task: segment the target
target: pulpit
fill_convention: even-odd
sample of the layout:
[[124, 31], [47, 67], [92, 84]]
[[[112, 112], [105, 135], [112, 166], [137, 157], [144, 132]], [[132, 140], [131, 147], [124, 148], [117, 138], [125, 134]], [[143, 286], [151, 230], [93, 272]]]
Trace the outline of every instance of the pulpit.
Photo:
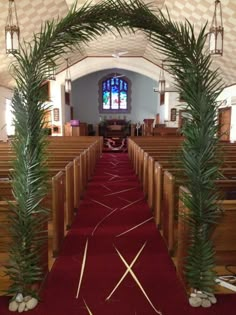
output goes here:
[[81, 123], [80, 121], [79, 125], [73, 125], [69, 122], [64, 125], [64, 135], [67, 136], [87, 136], [88, 134], [88, 130], [87, 123]]
[[144, 122], [143, 129], [143, 135], [146, 136], [153, 136], [153, 127], [154, 119], [144, 119], [143, 122]]

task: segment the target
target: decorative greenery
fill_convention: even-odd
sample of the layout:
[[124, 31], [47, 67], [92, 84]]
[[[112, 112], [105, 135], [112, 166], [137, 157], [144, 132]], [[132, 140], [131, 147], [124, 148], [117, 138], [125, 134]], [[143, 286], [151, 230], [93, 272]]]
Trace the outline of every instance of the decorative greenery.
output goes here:
[[183, 148], [183, 161], [185, 172], [189, 179], [187, 185], [192, 195], [185, 201], [191, 212], [189, 219], [191, 230], [190, 246], [186, 268], [189, 284], [194, 288], [209, 291], [214, 281], [214, 274], [212, 270], [214, 266], [214, 252], [209, 239], [210, 230], [216, 220], [217, 210], [214, 204], [215, 198], [213, 183], [216, 176], [218, 167], [215, 163], [217, 137], [216, 128], [216, 110], [215, 101], [219, 92], [218, 87], [220, 80], [216, 71], [209, 71], [211, 63], [210, 57], [204, 50], [206, 36], [204, 27], [196, 38], [194, 34], [194, 28], [187, 21], [183, 24], [177, 24], [160, 12], [153, 14], [144, 3], [134, 0], [129, 2], [109, 0], [92, 6], [86, 4], [77, 11], [75, 4], [63, 20], [48, 22], [42, 27], [40, 33], [34, 36], [32, 43], [25, 43], [20, 53], [15, 55], [17, 61], [13, 68], [16, 85], [13, 100], [15, 118], [16, 136], [13, 143], [13, 147], [17, 157], [12, 175], [13, 183], [13, 189], [17, 204], [13, 209], [11, 220], [12, 228], [12, 249], [10, 253], [10, 262], [6, 270], [13, 283], [8, 292], [14, 294], [20, 292], [27, 294], [31, 289], [32, 285], [40, 279], [42, 275], [39, 252], [46, 230], [42, 232], [48, 212], [40, 206], [46, 194], [47, 171], [45, 167], [47, 157], [46, 153], [47, 143], [46, 136], [43, 130], [45, 109], [43, 93], [40, 87], [48, 78], [47, 65], [57, 66], [62, 55], [73, 49], [78, 49], [84, 44], [109, 30], [112, 25], [117, 31], [128, 29], [134, 32], [136, 28], [143, 30], [149, 37], [155, 48], [161, 52], [168, 58], [170, 71], [177, 77], [176, 84], [187, 103], [186, 108], [189, 114], [188, 122], [183, 129], [183, 133], [186, 139]]
[[41, 263], [41, 248], [47, 233], [46, 224], [48, 215], [48, 211], [42, 207], [42, 202], [47, 193], [47, 171], [46, 167], [47, 157], [47, 137], [44, 129], [45, 105], [47, 98], [42, 87], [43, 83], [49, 79], [50, 75], [48, 67], [57, 67], [61, 56], [71, 50], [80, 49], [82, 44], [86, 44], [91, 40], [108, 31], [110, 26], [120, 30], [132, 23], [128, 21], [128, 17], [140, 18], [146, 10], [145, 5], [137, 2], [130, 5], [120, 2], [120, 6], [110, 1], [93, 5], [86, 4], [76, 11], [76, 3], [62, 20], [54, 20], [43, 25], [39, 34], [35, 34], [31, 43], [25, 43], [21, 47], [20, 53], [15, 53], [16, 62], [12, 67], [13, 75], [16, 81], [16, 86], [12, 102], [13, 107], [16, 136], [13, 141], [13, 148], [17, 158], [14, 162], [14, 170], [12, 174], [13, 189], [16, 205], [12, 204], [11, 227], [12, 240], [9, 263], [6, 267], [6, 272], [12, 281], [8, 293], [13, 294], [21, 293], [24, 295], [31, 294], [33, 284], [41, 279], [43, 275]]
[[123, 127], [124, 134], [125, 136], [129, 136], [131, 132], [131, 120], [126, 121], [125, 119], [124, 128]]
[[187, 220], [190, 228], [188, 256], [186, 262], [186, 275], [189, 286], [194, 289], [211, 292], [215, 284], [215, 254], [213, 245], [210, 239], [211, 234], [219, 216], [220, 212], [216, 203], [219, 198], [214, 182], [219, 175], [219, 169], [220, 163], [217, 157], [218, 132], [216, 99], [222, 89], [220, 77], [217, 70], [211, 71], [211, 58], [205, 47], [207, 38], [206, 25], [201, 29], [196, 38], [194, 27], [187, 21], [184, 23], [174, 23], [167, 14], [167, 19], [161, 11], [158, 17], [150, 22], [150, 39], [154, 46], [166, 56], [166, 64], [176, 80], [176, 86], [186, 103], [185, 108], [188, 117], [181, 131], [185, 139], [182, 148], [182, 163], [184, 170], [184, 174], [187, 178], [186, 186], [191, 194], [184, 198], [184, 204], [191, 210]]

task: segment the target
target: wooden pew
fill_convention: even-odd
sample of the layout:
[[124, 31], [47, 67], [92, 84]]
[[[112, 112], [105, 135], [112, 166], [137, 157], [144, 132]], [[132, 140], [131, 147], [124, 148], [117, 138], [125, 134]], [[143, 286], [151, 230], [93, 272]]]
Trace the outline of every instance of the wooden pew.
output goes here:
[[[65, 224], [68, 229], [71, 225], [75, 214], [75, 209], [77, 209], [79, 205], [80, 197], [80, 187], [81, 183], [80, 172], [80, 158], [78, 157], [76, 161], [72, 161], [66, 164], [65, 163], [54, 165], [52, 164], [48, 170], [49, 176], [53, 176], [60, 171], [63, 171], [65, 174], [65, 193], [66, 203], [65, 220]], [[0, 169], [0, 200], [11, 199], [12, 195], [10, 177], [10, 169]]]
[[[51, 232], [52, 246], [53, 256], [57, 255], [60, 249], [65, 233], [65, 208], [69, 206], [66, 205], [65, 188], [65, 172], [60, 171], [53, 176], [49, 182], [49, 190], [44, 202], [43, 201], [43, 206], [49, 209], [50, 218], [49, 222], [49, 226], [51, 225], [50, 234]], [[7, 200], [13, 200], [14, 197], [12, 191], [11, 181], [0, 181], [0, 197], [4, 198], [4, 202], [7, 202]], [[69, 220], [73, 220], [72, 219], [71, 209], [67, 209], [68, 212], [66, 217], [70, 216]], [[71, 165], [68, 165], [69, 170], [71, 171]]]
[[103, 147], [103, 137], [99, 136], [82, 136], [78, 137], [74, 136], [67, 137], [69, 136], [64, 136], [56, 137], [50, 136], [49, 135], [48, 140], [50, 144], [59, 145], [60, 143], [64, 145], [70, 145], [74, 147], [82, 143], [84, 143], [87, 147], [88, 149], [88, 144], [92, 144], [95, 143], [97, 157], [101, 156]]
[[[83, 192], [89, 179], [90, 178], [95, 167], [96, 161], [100, 155], [101, 151], [101, 143], [103, 139], [102, 137], [90, 137], [86, 136], [82, 137], [53, 137], [49, 136], [48, 139], [49, 143], [48, 150], [49, 154], [48, 165], [49, 168], [60, 168], [65, 166], [61, 165], [62, 161], [68, 162], [73, 160], [76, 156], [81, 155], [80, 163], [74, 164], [80, 167], [80, 171], [76, 170], [74, 172], [77, 176], [81, 176], [80, 181], [75, 183], [75, 186], [80, 189], [74, 194], [76, 199], [74, 204], [78, 206], [80, 196], [78, 196], [78, 191]], [[12, 166], [7, 154], [7, 156], [0, 158], [0, 165], [0, 169], [4, 168], [8, 168]], [[4, 144], [3, 146], [4, 150], [8, 149], [11, 150], [11, 144]], [[0, 151], [0, 157], [2, 153]], [[12, 152], [10, 151], [13, 158]]]
[[[232, 265], [236, 265], [236, 228], [235, 230], [236, 222], [236, 200], [222, 200], [218, 202], [220, 207], [224, 212], [219, 221], [212, 235], [212, 238], [216, 253], [216, 264], [225, 266], [229, 264]], [[179, 204], [179, 208], [180, 214], [178, 222], [178, 237], [177, 235], [178, 242], [176, 260], [176, 267], [178, 275], [185, 287], [187, 287], [186, 283], [184, 263], [185, 259], [187, 255], [187, 249], [188, 235], [189, 231], [188, 226], [185, 220], [181, 219], [181, 217], [188, 214], [189, 210], [185, 207], [183, 203], [180, 198]], [[189, 193], [185, 187], [181, 186], [180, 189], [180, 194]]]
[[[88, 158], [88, 154], [89, 150], [87, 149], [79, 150], [75, 149], [74, 153], [77, 153], [76, 163], [75, 161], [74, 165], [74, 208], [78, 208], [80, 199], [83, 192], [95, 166], [95, 155], [92, 156], [92, 160]], [[64, 169], [66, 164], [74, 158], [74, 155], [71, 155], [70, 151], [64, 152], [64, 146], [61, 142], [60, 148], [61, 146], [63, 149], [57, 148], [57, 150], [50, 154], [47, 164], [48, 168], [52, 170], [53, 169]], [[8, 168], [12, 167], [12, 163], [6, 159], [5, 161], [0, 161], [0, 171]]]
[[[95, 167], [96, 160], [100, 153], [100, 146], [102, 137], [78, 137], [54, 137], [49, 137], [50, 144], [49, 145], [49, 155], [48, 166], [50, 171], [61, 169], [64, 169], [67, 163], [77, 155], [76, 159], [73, 162], [73, 176], [74, 178], [73, 189], [66, 188], [66, 191], [71, 193], [66, 194], [68, 200], [67, 205], [68, 209], [67, 214], [68, 219], [67, 226], [70, 226], [73, 218], [74, 208], [79, 206], [80, 194], [84, 189], [89, 177], [92, 173], [91, 168]], [[0, 177], [9, 177], [9, 170], [12, 166], [9, 157], [14, 158], [10, 143], [4, 143], [4, 145], [0, 146], [3, 149], [0, 153]], [[72, 186], [71, 175], [68, 173], [72, 174], [72, 164], [68, 164], [65, 171], [66, 177], [66, 187], [73, 187]], [[74, 201], [72, 202], [70, 197], [74, 195]]]
[[131, 155], [131, 160], [134, 166], [135, 171], [137, 172], [138, 165], [137, 164], [141, 162], [143, 160], [143, 156], [144, 152], [148, 152], [147, 153], [152, 151], [154, 152], [158, 152], [161, 150], [175, 150], [180, 147], [180, 143], [179, 142], [171, 141], [163, 141], [163, 138], [162, 141], [157, 142], [153, 142], [151, 145], [146, 143], [142, 144], [137, 144], [133, 145], [133, 150], [130, 155]]
[[[55, 166], [57, 164], [53, 162], [59, 161], [57, 162], [63, 161], [67, 162], [72, 161], [75, 157], [80, 155], [82, 154], [84, 155], [82, 161], [83, 159], [84, 179], [84, 185], [90, 177], [95, 166], [94, 162], [94, 158], [95, 157], [91, 156], [91, 152], [87, 149], [76, 149], [72, 151], [65, 150], [63, 150], [59, 148], [58, 149], [50, 151], [48, 157], [48, 164], [49, 166], [52, 161]], [[12, 160], [14, 160], [14, 155], [9, 156], [8, 154], [2, 155], [4, 154], [0, 154], [0, 168], [8, 166], [8, 167], [12, 166]]]
[[173, 145], [180, 145], [183, 141], [184, 140], [178, 137], [174, 137], [168, 138], [170, 137], [165, 138], [156, 136], [158, 137], [129, 137], [128, 142], [128, 151], [129, 157], [133, 164], [135, 159], [137, 148], [141, 147], [142, 148], [147, 147], [151, 147], [155, 148], [160, 147], [165, 147]]
[[149, 157], [153, 157], [154, 160], [158, 160], [160, 158], [167, 160], [171, 158], [175, 157], [175, 161], [177, 159], [177, 155], [179, 150], [179, 147], [174, 146], [170, 146], [168, 147], [164, 147], [160, 148], [157, 150], [153, 151], [149, 149], [139, 148], [137, 151], [136, 158], [134, 166], [135, 171], [141, 181], [142, 181], [145, 172], [147, 172], [147, 168], [149, 167]]
[[[145, 152], [145, 156], [143, 172], [143, 188], [144, 192], [147, 197], [148, 201], [148, 204], [151, 209], [154, 209], [155, 205], [154, 204], [154, 193], [155, 181], [154, 177], [157, 171], [156, 172], [156, 167], [155, 162], [165, 165], [166, 168], [180, 168], [182, 163], [178, 160], [174, 161], [174, 154], [171, 153], [169, 156], [161, 153], [157, 156], [153, 156]], [[227, 168], [232, 169], [236, 168], [236, 158], [232, 158], [232, 160], [227, 160], [223, 161], [222, 166], [225, 170]], [[236, 152], [235, 155], [236, 157]]]
[[[76, 163], [72, 160], [63, 159], [60, 161], [48, 161], [47, 166], [48, 166], [48, 170], [50, 175], [54, 174], [60, 170], [62, 170], [66, 172], [66, 182], [71, 181], [73, 181], [73, 196], [74, 200], [70, 202], [70, 212], [74, 212], [74, 208], [78, 208], [81, 196], [81, 194], [85, 187], [86, 178], [86, 174], [84, 174], [84, 163], [85, 157], [82, 159], [80, 155], [79, 157], [76, 158]], [[10, 164], [7, 160], [3, 163], [0, 162], [0, 178], [5, 178], [10, 176], [11, 162]], [[71, 175], [68, 175], [69, 170], [70, 169], [65, 167], [71, 162], [73, 164], [70, 164], [70, 168], [72, 168], [71, 173], [73, 172], [73, 178], [71, 178]], [[66, 188], [66, 193], [67, 199], [68, 199], [72, 198], [71, 192], [67, 189]], [[67, 225], [70, 226], [72, 222], [68, 222]], [[73, 210], [72, 207], [72, 203], [73, 205]], [[83, 178], [80, 177], [83, 176]]]
[[[52, 137], [55, 139], [50, 138], [48, 149], [49, 155], [49, 159], [54, 159], [52, 160], [60, 159], [59, 156], [63, 156], [67, 155], [68, 156], [71, 152], [71, 156], [75, 155], [74, 157], [83, 152], [86, 151], [87, 169], [86, 175], [89, 179], [95, 167], [96, 161], [100, 155], [100, 137], [95, 137], [95, 139], [92, 137], [87, 137], [87, 139], [82, 142], [77, 139], [74, 139], [74, 141], [68, 141], [68, 137]], [[9, 146], [7, 150], [5, 145], [4, 150], [0, 151], [0, 160], [10, 160], [10, 157], [14, 158], [14, 154], [10, 146]], [[1, 155], [5, 152], [5, 157]], [[77, 137], [71, 137], [73, 138], [79, 138]]]
[[66, 201], [65, 196], [65, 176], [64, 172], [60, 171], [56, 175], [52, 177], [51, 190], [46, 198], [45, 202], [47, 207], [51, 210], [52, 238], [51, 236], [52, 242], [52, 249], [53, 257], [57, 256], [59, 252], [63, 242], [65, 234], [65, 206], [66, 208], [65, 201]]
[[[181, 173], [183, 171], [179, 168], [173, 167], [173, 164], [167, 161], [160, 161], [162, 162], [155, 161], [154, 168], [154, 177], [152, 186], [150, 184], [149, 187], [152, 187], [153, 195], [153, 199], [151, 204], [151, 202], [149, 202], [149, 206], [153, 209], [154, 217], [155, 222], [158, 227], [160, 227], [161, 219], [161, 214], [163, 195], [163, 188], [164, 170], [168, 170], [175, 173], [177, 172]], [[236, 179], [236, 168], [223, 168], [219, 170], [223, 173], [224, 179]], [[149, 200], [152, 196], [150, 192], [149, 191], [149, 196], [148, 194]], [[152, 179], [150, 177], [149, 181], [149, 185]]]
[[[51, 190], [44, 203], [53, 208], [52, 212], [53, 221], [52, 228], [49, 223], [49, 231], [53, 236], [52, 244], [48, 247], [52, 247], [53, 255], [56, 255], [60, 249], [61, 244], [63, 240], [65, 231], [64, 214], [64, 195], [63, 190], [65, 189], [71, 194], [66, 194], [66, 216], [67, 228], [71, 225], [74, 215], [74, 207], [78, 207], [80, 197], [78, 192], [83, 190], [88, 179], [95, 165], [97, 158], [101, 155], [102, 145], [101, 140], [99, 146], [93, 144], [88, 146], [87, 140], [83, 146], [84, 148], [79, 156], [65, 166], [65, 156], [72, 158], [71, 149], [75, 143], [70, 141], [70, 145], [64, 145], [62, 140], [58, 140], [62, 144], [60, 145], [51, 146], [50, 151], [53, 157], [48, 161], [49, 173], [51, 174], [59, 169], [65, 168], [65, 172], [59, 172], [52, 180]], [[2, 146], [0, 145], [0, 161], [2, 161], [0, 169], [0, 178], [4, 178], [4, 187], [2, 187], [7, 198], [12, 196], [11, 188], [7, 191], [7, 183], [6, 179], [10, 179], [11, 164], [8, 160], [14, 158], [10, 144], [5, 144]], [[4, 255], [4, 262], [7, 258], [7, 252], [0, 255], [1, 259]], [[7, 208], [8, 204], [4, 201], [0, 201], [0, 203], [4, 203]], [[76, 150], [76, 154], [81, 150], [77, 148]], [[73, 171], [74, 183], [71, 175]], [[1, 159], [4, 155], [8, 157]], [[57, 138], [54, 142], [58, 143]], [[66, 188], [63, 187], [66, 182]], [[78, 137], [75, 138], [78, 142]], [[0, 275], [2, 275], [1, 270], [0, 271]], [[83, 175], [81, 178], [81, 172]], [[75, 196], [73, 201], [73, 195]]]
[[74, 176], [75, 171], [74, 168], [79, 168], [79, 164], [77, 167], [76, 163], [74, 166], [74, 160], [73, 162], [69, 162], [65, 167], [65, 218], [65, 223], [66, 229], [70, 228], [74, 220], [76, 205], [78, 209], [78, 205], [74, 201], [78, 199], [74, 196], [79, 194], [79, 191], [76, 191], [76, 195], [74, 189], [75, 185], [79, 180], [79, 176], [76, 180]]
[[[10, 208], [9, 203], [6, 201], [0, 201], [0, 273], [1, 289], [5, 291], [9, 288], [10, 282], [9, 278], [5, 274], [5, 270], [4, 266], [8, 264], [9, 258], [9, 250], [11, 241], [10, 226], [9, 216], [12, 212]], [[49, 240], [45, 239], [45, 245], [41, 247], [41, 254], [40, 252], [43, 272], [43, 273], [45, 277], [48, 270], [48, 241]], [[14, 202], [12, 199], [11, 203], [14, 204]], [[46, 228], [47, 230], [47, 225]]]
[[[178, 209], [179, 191], [179, 187], [185, 183], [185, 178], [177, 179], [172, 170], [172, 173], [168, 171], [164, 171], [163, 194], [162, 210], [161, 214], [162, 222], [161, 226], [162, 228], [162, 233], [167, 245], [168, 249], [173, 256], [175, 248], [177, 242], [177, 228], [176, 224], [179, 213]], [[222, 199], [226, 198], [229, 192], [236, 192], [236, 180], [217, 180], [215, 183], [216, 189], [220, 194]]]
[[[138, 173], [137, 168], [138, 168], [137, 164], [142, 163], [144, 152], [154, 155], [156, 151], [157, 155], [162, 149], [167, 150], [172, 147], [175, 150], [180, 148], [181, 144], [183, 141], [183, 139], [177, 140], [179, 139], [173, 138], [170, 139], [166, 138], [163, 141], [163, 137], [161, 140], [156, 137], [145, 137], [145, 139], [144, 140], [139, 137], [131, 137], [129, 140], [130, 150], [129, 155], [131, 159], [133, 162], [136, 173], [137, 174]], [[236, 150], [236, 144], [229, 144], [225, 145], [219, 144], [219, 151], [220, 149], [221, 151], [223, 147], [223, 152], [226, 153], [227, 152], [229, 158], [231, 158], [231, 156], [235, 156]]]

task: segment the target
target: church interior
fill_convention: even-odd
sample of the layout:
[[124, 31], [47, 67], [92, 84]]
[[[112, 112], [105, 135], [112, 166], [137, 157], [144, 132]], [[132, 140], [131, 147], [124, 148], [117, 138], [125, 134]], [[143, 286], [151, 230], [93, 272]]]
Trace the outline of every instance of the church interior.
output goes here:
[[[160, 99], [160, 93], [158, 93], [158, 83], [163, 69], [165, 70], [165, 64], [163, 56], [153, 48], [146, 37], [140, 31], [133, 34], [121, 34], [121, 36], [115, 32], [109, 32], [93, 40], [74, 53], [70, 53], [59, 60], [55, 75], [56, 80], [50, 80], [48, 90], [51, 108], [52, 108], [49, 119], [49, 127], [54, 135], [63, 135], [66, 131], [65, 125], [73, 119], [89, 125], [89, 131], [98, 132], [99, 123], [105, 119], [125, 119], [134, 125], [134, 133], [137, 123], [144, 125], [144, 119], [154, 119], [154, 124], [177, 129], [181, 123], [181, 99], [178, 93], [168, 91], [174, 91], [174, 80], [168, 72], [164, 71], [166, 85], [165, 100]], [[234, 88], [235, 78], [233, 53], [235, 49], [234, 21], [235, 5], [233, 1], [222, 1], [224, 36], [223, 56], [212, 56], [212, 68], [219, 68], [225, 88], [219, 98], [222, 108], [231, 108], [230, 129], [229, 139], [234, 141], [236, 137], [235, 115], [234, 111], [235, 95]], [[66, 14], [73, 3], [72, 0], [63, 1], [49, 0], [46, 4], [42, 1], [31, 2], [22, 0], [17, 3], [17, 13], [20, 29], [20, 39], [30, 42], [33, 33], [39, 32], [41, 24], [45, 21], [60, 18]], [[113, 110], [109, 113], [100, 109], [99, 81], [109, 74], [116, 74], [123, 75], [131, 81], [131, 100], [130, 109], [124, 114], [120, 111]], [[214, 10], [214, 1], [182, 1], [155, 0], [154, 2], [158, 7], [168, 11], [173, 20], [180, 21], [188, 20], [193, 24], [197, 33], [207, 21], [209, 29], [212, 21]], [[13, 61], [12, 57], [5, 54], [5, 38], [2, 32], [0, 61], [1, 65], [0, 84], [1, 94], [0, 139], [5, 139], [11, 132], [7, 128], [6, 116], [9, 112], [6, 99], [11, 98], [14, 81], [11, 75], [10, 66]], [[70, 99], [60, 96], [64, 93], [66, 73], [68, 68], [72, 83]], [[8, 9], [8, 4], [6, 0], [0, 4], [2, 13], [1, 28], [5, 28]], [[81, 7], [85, 1], [78, 1], [76, 6]], [[176, 108], [176, 115], [171, 115], [172, 108]], [[82, 133], [88, 132], [88, 126]], [[95, 3], [99, 1], [91, 1]]]
[[[236, 117], [236, 60], [232, 56], [236, 50], [236, 2], [232, 0], [165, 0], [141, 1], [144, 6], [148, 5], [180, 25], [190, 22], [196, 35], [205, 25], [207, 38], [202, 53], [210, 55], [209, 72], [218, 71], [215, 78], [220, 86], [219, 92], [211, 86], [215, 98], [212, 121], [207, 111], [206, 117], [209, 121], [209, 131], [189, 128], [195, 125], [190, 99], [195, 97], [180, 88], [179, 81], [168, 58], [153, 43], [145, 32], [138, 28], [133, 31], [107, 26], [107, 30], [77, 48], [58, 55], [48, 69], [48, 79], [39, 87], [44, 99], [40, 104], [45, 107], [40, 128], [44, 131], [32, 140], [40, 143], [38, 151], [27, 153], [35, 130], [31, 123], [29, 113], [27, 129], [28, 139], [22, 153], [20, 118], [14, 118], [14, 112], [20, 116], [21, 109], [17, 107], [16, 89], [23, 85], [13, 75], [17, 61], [14, 55], [21, 45], [35, 41], [45, 22], [54, 20], [55, 24], [66, 17], [70, 10], [81, 10], [88, 5], [94, 7], [103, 1], [65, 0], [9, 0], [0, 2], [0, 117], [0, 291], [0, 314], [7, 315], [14, 311], [40, 315], [90, 314], [107, 315], [175, 315], [234, 315], [236, 306], [236, 170], [235, 165]], [[33, 268], [36, 245], [29, 245], [32, 256], [27, 250], [27, 240], [23, 239], [19, 245], [19, 231], [8, 222], [16, 223], [15, 215], [21, 207], [24, 192], [29, 199], [24, 205], [26, 212], [18, 221], [29, 239], [34, 227], [39, 230], [38, 240], [45, 231], [47, 236], [38, 249], [38, 254], [43, 281]], [[39, 205], [51, 211], [46, 225], [42, 215], [35, 210]], [[47, 165], [47, 193], [39, 181], [46, 181], [41, 172], [40, 165]], [[48, 144], [46, 161], [41, 155], [42, 136], [47, 138]], [[36, 182], [37, 196], [33, 186], [27, 190], [23, 185], [29, 181]], [[199, 206], [209, 208], [209, 216], [203, 224], [204, 215]], [[24, 269], [23, 252], [33, 264]], [[16, 38], [9, 40], [7, 31], [16, 32]], [[25, 183], [17, 167], [26, 173]], [[29, 275], [35, 272], [33, 286]], [[199, 253], [195, 257], [189, 244]], [[40, 166], [38, 172], [34, 170], [37, 162]], [[18, 244], [21, 251], [17, 251], [14, 244]], [[194, 246], [203, 242], [201, 249]], [[186, 268], [187, 257], [192, 257]], [[193, 270], [198, 263], [200, 271]], [[30, 174], [29, 164], [35, 173]], [[36, 154], [39, 161], [33, 163]], [[199, 113], [204, 110], [199, 104]], [[32, 226], [27, 232], [29, 221]], [[204, 254], [200, 264], [200, 255]], [[38, 216], [38, 222], [33, 221]]]

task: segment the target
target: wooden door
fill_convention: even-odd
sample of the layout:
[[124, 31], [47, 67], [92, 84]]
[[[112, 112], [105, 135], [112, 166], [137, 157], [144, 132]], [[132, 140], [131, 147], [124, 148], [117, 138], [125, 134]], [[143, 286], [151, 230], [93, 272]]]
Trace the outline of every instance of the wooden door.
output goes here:
[[160, 122], [160, 114], [156, 114], [156, 118], [155, 123], [157, 126]]
[[219, 111], [219, 136], [221, 136], [220, 139], [222, 141], [229, 141], [230, 139], [231, 120], [231, 107], [226, 107], [224, 108], [220, 108]]
[[52, 126], [52, 114], [51, 110], [45, 110], [44, 115], [44, 126], [42, 127], [47, 128], [51, 128]]

